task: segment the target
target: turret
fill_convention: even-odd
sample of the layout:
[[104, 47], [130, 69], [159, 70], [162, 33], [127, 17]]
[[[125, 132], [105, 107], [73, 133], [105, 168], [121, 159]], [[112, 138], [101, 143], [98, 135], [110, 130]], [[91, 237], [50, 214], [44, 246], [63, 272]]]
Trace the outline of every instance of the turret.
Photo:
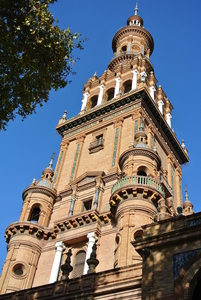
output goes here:
[[7, 248], [8, 251], [0, 280], [0, 293], [7, 293], [32, 287], [32, 285], [40, 256], [42, 248], [42, 242], [50, 236], [48, 232], [48, 226], [56, 196], [56, 191], [53, 187], [52, 178], [54, 174], [52, 167], [53, 163], [54, 153], [48, 167], [44, 169], [40, 180], [37, 181], [34, 179], [30, 186], [26, 189], [24, 191], [22, 195], [23, 201], [23, 206], [20, 218], [18, 222], [15, 222], [9, 225], [6, 230], [5, 237], [8, 244]]

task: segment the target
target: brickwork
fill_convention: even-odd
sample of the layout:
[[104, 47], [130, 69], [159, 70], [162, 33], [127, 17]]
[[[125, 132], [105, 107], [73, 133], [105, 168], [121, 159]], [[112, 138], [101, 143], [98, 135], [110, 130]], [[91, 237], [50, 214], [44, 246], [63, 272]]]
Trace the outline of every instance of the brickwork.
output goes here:
[[[185, 240], [193, 231], [184, 218], [177, 216], [177, 206], [183, 204], [180, 192], [182, 175], [180, 165], [189, 161], [186, 149], [181, 146], [172, 130], [166, 114], [171, 114], [172, 106], [161, 87], [157, 87], [157, 80], [149, 58], [153, 51], [154, 45], [152, 36], [143, 26], [143, 19], [136, 14], [128, 18], [127, 25], [115, 34], [112, 44], [114, 56], [105, 72], [99, 78], [95, 73], [84, 86], [82, 109], [78, 115], [67, 120], [65, 112], [56, 128], [62, 138], [61, 147], [54, 174], [51, 163], [43, 172], [41, 179], [34, 181], [23, 193], [23, 207], [19, 221], [8, 225], [5, 235], [8, 246], [8, 253], [0, 281], [1, 293], [20, 291], [11, 295], [9, 299], [44, 299], [43, 297], [50, 299], [102, 299], [106, 300], [117, 299], [173, 299], [175, 294], [188, 295], [187, 283], [198, 271], [196, 263], [188, 268], [186, 275], [179, 274], [176, 284], [177, 289], [182, 283], [182, 289], [175, 292], [173, 273], [174, 263], [173, 254], [199, 248], [199, 241], [196, 236], [189, 244]], [[72, 253], [71, 262], [74, 269], [68, 281], [60, 281], [62, 264], [69, 267], [70, 262], [65, 262], [67, 253]], [[99, 263], [96, 269], [97, 274], [86, 275], [87, 269], [84, 260], [85, 256]], [[97, 259], [90, 256], [95, 241], [97, 246]], [[73, 279], [83, 271], [85, 275], [77, 279]], [[161, 109], [159, 101], [163, 101], [163, 112]], [[34, 287], [24, 292], [18, 290]], [[77, 263], [76, 259], [80, 254], [81, 259]], [[194, 280], [194, 287], [198, 280], [197, 276]], [[0, 300], [8, 297], [0, 296]]]

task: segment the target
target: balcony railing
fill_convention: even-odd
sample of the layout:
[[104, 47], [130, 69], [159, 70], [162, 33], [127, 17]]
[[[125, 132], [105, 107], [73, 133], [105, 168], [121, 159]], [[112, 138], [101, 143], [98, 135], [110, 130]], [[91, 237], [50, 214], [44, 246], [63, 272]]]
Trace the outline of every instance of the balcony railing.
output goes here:
[[137, 186], [139, 185], [149, 187], [156, 190], [157, 191], [165, 197], [165, 193], [163, 188], [161, 184], [153, 178], [145, 176], [128, 176], [124, 178], [123, 178], [114, 184], [113, 188], [112, 189], [112, 194], [117, 190], [120, 188], [132, 185], [136, 185]]
[[98, 146], [102, 146], [104, 144], [104, 140], [102, 137], [95, 140], [95, 141], [90, 143], [89, 149], [91, 149]]
[[161, 173], [160, 178], [161, 183], [165, 186], [165, 187], [170, 194], [171, 196], [173, 193], [173, 191], [171, 187], [168, 183], [167, 181]]

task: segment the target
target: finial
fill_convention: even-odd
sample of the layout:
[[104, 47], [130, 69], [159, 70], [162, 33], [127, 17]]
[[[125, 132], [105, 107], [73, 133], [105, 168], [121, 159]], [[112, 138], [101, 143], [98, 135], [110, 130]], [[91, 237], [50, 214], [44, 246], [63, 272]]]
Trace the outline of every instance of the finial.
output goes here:
[[64, 264], [61, 267], [62, 273], [61, 280], [69, 279], [69, 275], [70, 273], [73, 269], [73, 267], [71, 265], [71, 260], [72, 252], [70, 248], [67, 253], [67, 257]]
[[185, 148], [185, 143], [183, 139], [181, 145], [184, 150]]
[[55, 156], [55, 152], [53, 152], [50, 163], [49, 162], [49, 166], [51, 169], [53, 165], [53, 161]]
[[67, 112], [67, 110], [65, 110], [63, 115], [62, 118], [62, 119], [66, 120]]
[[96, 242], [98, 241], [96, 241], [93, 246], [92, 249], [92, 251], [90, 257], [87, 261], [88, 267], [89, 265], [89, 269], [87, 273], [88, 274], [95, 273], [95, 269], [98, 264], [99, 264], [99, 260], [96, 257], [96, 253], [97, 247]]
[[187, 185], [185, 185], [185, 201], [189, 201], [189, 198], [187, 189]]
[[96, 70], [93, 76], [97, 76], [97, 73]]
[[136, 15], [138, 15], [138, 5], [136, 1], [135, 14]]
[[33, 178], [32, 184], [35, 184], [36, 182], [36, 178]]
[[139, 131], [144, 131], [143, 120], [141, 116], [140, 118], [140, 124]]

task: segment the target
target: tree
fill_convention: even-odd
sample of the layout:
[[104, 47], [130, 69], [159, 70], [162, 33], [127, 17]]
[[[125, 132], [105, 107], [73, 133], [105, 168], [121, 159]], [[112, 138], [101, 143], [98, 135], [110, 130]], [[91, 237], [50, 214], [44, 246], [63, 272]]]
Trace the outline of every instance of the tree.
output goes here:
[[58, 0], [1, 0], [0, 3], [0, 97], [0, 129], [6, 129], [7, 123], [15, 118], [17, 114], [22, 116], [22, 121], [28, 115], [33, 113], [38, 103], [41, 107], [49, 98], [49, 93], [51, 89], [57, 90], [66, 86], [69, 74], [74, 74], [72, 68], [74, 60], [72, 52], [74, 48], [82, 49], [83, 40], [80, 34], [72, 33], [69, 28], [64, 30], [60, 29], [57, 20], [55, 20], [49, 9], [49, 4], [52, 4]]

